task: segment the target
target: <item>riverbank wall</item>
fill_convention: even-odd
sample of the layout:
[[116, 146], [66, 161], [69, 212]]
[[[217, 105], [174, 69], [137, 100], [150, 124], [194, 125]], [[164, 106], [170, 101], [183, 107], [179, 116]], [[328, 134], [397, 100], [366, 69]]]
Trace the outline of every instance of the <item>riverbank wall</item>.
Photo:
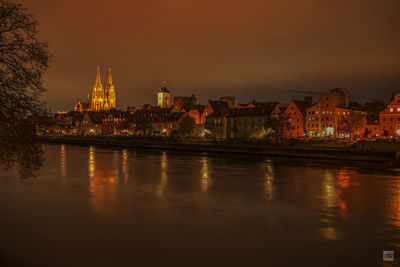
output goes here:
[[257, 155], [287, 157], [292, 157], [316, 159], [327, 159], [344, 160], [361, 161], [398, 163], [398, 152], [391, 150], [376, 150], [364, 149], [357, 146], [347, 147], [335, 147], [323, 146], [317, 147], [308, 145], [296, 146], [281, 146], [271, 145], [261, 142], [219, 141], [211, 140], [180, 140], [134, 137], [101, 137], [97, 136], [79, 137], [68, 136], [68, 137], [43, 138], [44, 143], [49, 143], [79, 145], [90, 145], [102, 147], [134, 148], [149, 149], [176, 150], [198, 152], [223, 153], [250, 154]]

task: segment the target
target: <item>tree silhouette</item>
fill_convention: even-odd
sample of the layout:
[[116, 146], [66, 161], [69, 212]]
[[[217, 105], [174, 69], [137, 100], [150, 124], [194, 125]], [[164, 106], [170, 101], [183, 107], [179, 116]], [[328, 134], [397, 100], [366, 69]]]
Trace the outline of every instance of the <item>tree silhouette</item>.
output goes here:
[[287, 134], [287, 133], [290, 129], [290, 124], [287, 116], [285, 115], [281, 115], [278, 117], [269, 117], [265, 120], [264, 124], [264, 128], [266, 132], [266, 139], [272, 141], [276, 143], [282, 143], [285, 138], [286, 138]]
[[33, 175], [33, 171], [39, 169], [42, 163], [42, 152], [40, 143], [36, 135], [35, 124], [46, 111], [45, 106], [40, 97], [45, 90], [43, 86], [43, 76], [48, 67], [50, 56], [45, 42], [41, 42], [36, 39], [38, 32], [38, 23], [30, 13], [19, 4], [8, 1], [1, 1], [0, 6], [0, 164], [7, 169], [17, 165], [22, 177], [28, 177]]
[[359, 112], [357, 112], [351, 111], [349, 115], [343, 116], [343, 118], [339, 121], [338, 126], [338, 131], [342, 134], [349, 134], [350, 139], [351, 138], [353, 134], [363, 128], [363, 127], [365, 123], [365, 119], [364, 115]]
[[364, 130], [363, 136], [366, 140], [372, 132], [373, 131], [367, 128], [364, 129]]
[[196, 125], [194, 120], [192, 117], [188, 116], [188, 117], [183, 118], [181, 123], [179, 126], [179, 132], [181, 135], [185, 137], [190, 136], [195, 134], [196, 130]]
[[385, 129], [383, 129], [382, 134], [382, 136], [386, 137], [389, 136], [389, 131]]

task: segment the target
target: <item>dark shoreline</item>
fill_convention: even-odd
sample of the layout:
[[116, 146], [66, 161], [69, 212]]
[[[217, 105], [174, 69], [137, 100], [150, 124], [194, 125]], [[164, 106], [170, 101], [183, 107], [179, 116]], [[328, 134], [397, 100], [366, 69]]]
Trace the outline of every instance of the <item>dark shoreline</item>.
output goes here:
[[201, 140], [177, 140], [161, 138], [143, 137], [131, 137], [87, 136], [64, 136], [62, 137], [44, 137], [42, 142], [49, 143], [79, 145], [90, 145], [102, 147], [132, 148], [153, 149], [200, 152], [225, 153], [246, 154], [270, 156], [285, 157], [317, 159], [347, 160], [356, 161], [380, 162], [393, 163], [398, 164], [396, 157], [397, 151], [374, 151], [362, 149], [358, 147], [339, 147], [292, 146], [283, 146], [269, 145], [265, 143], [259, 142], [229, 141]]

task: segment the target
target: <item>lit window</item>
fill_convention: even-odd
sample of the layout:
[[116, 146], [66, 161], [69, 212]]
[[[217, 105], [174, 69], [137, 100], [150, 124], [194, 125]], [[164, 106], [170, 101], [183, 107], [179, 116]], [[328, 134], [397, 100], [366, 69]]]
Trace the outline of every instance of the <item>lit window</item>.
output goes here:
[[397, 112], [400, 112], [400, 108], [397, 108]]
[[393, 108], [390, 108], [390, 112], [393, 112]]

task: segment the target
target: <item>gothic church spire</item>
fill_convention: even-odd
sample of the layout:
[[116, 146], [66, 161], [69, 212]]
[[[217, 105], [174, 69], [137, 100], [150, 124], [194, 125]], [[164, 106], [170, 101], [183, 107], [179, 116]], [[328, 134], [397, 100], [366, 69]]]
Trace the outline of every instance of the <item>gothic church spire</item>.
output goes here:
[[112, 77], [111, 68], [109, 68], [108, 83], [108, 85], [112, 85], [113, 84], [112, 81]]
[[95, 87], [99, 87], [103, 86], [101, 85], [100, 70], [98, 65], [97, 69], [97, 73]]

